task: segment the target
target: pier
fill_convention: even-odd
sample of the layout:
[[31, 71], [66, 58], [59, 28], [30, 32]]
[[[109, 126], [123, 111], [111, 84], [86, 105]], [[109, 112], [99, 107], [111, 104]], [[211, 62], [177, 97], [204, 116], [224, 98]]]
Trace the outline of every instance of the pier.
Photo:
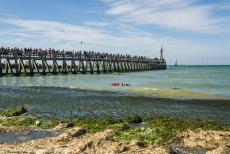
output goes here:
[[94, 74], [120, 72], [118, 73], [127, 72], [142, 71], [157, 70], [166, 69], [166, 62], [163, 57], [163, 47], [161, 50], [161, 58], [151, 58], [143, 56], [136, 56], [116, 54], [102, 53], [98, 52], [86, 51], [79, 51], [77, 52], [73, 51], [69, 51], [50, 49], [44, 49], [46, 50], [38, 49], [26, 48], [22, 49], [16, 48], [5, 48], [1, 47], [0, 50], [0, 76], [18, 76], [23, 75], [32, 76], [36, 74], [46, 75], [48, 74], [52, 74], [56, 75], [61, 74], [77, 74], [79, 73], [84, 74], [89, 73]]

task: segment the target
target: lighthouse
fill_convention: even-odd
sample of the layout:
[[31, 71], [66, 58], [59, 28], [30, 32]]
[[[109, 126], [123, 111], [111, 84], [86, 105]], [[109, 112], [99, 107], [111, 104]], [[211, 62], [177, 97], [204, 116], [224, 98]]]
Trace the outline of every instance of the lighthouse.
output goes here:
[[162, 45], [160, 51], [160, 60], [164, 60], [163, 53], [164, 49]]

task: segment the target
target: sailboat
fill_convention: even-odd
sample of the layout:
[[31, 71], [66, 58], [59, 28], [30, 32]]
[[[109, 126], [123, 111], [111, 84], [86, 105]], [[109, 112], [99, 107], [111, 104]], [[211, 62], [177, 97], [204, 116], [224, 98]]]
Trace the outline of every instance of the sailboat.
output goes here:
[[176, 61], [174, 65], [174, 66], [178, 66], [178, 62], [176, 58]]

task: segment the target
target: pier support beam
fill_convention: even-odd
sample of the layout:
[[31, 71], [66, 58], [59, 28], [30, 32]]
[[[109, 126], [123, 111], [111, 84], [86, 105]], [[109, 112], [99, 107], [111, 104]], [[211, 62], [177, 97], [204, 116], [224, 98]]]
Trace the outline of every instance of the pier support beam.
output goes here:
[[29, 54], [29, 59], [28, 63], [29, 67], [29, 75], [32, 76], [34, 75], [33, 64], [32, 64], [31, 51]]
[[57, 54], [55, 53], [53, 53], [53, 68], [52, 73], [56, 75], [58, 74], [57, 69], [58, 65], [57, 67], [57, 60], [56, 62]]
[[69, 71], [68, 66], [66, 62], [65, 54], [63, 54], [63, 58], [62, 67], [62, 73], [64, 74], [68, 74], [68, 69]]
[[74, 55], [72, 55], [71, 65], [71, 69], [70, 70], [73, 74], [77, 74], [78, 69], [77, 68], [75, 61]]
[[12, 70], [12, 75], [17, 76], [19, 76], [19, 67], [20, 67], [18, 63], [18, 56], [16, 52], [14, 52], [14, 58], [15, 64], [14, 62], [15, 74], [13, 71], [13, 67]]
[[3, 68], [2, 61], [2, 53], [0, 51], [0, 77], [3, 76], [3, 71], [2, 73]]

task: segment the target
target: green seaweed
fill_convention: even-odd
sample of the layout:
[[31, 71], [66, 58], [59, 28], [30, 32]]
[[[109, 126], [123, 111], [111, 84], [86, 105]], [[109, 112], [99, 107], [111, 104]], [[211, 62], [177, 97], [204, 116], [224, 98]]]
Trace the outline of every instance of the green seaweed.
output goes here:
[[18, 127], [16, 126], [23, 127], [27, 127], [34, 126], [35, 122], [37, 119], [36, 117], [30, 117], [24, 116], [26, 117], [15, 117], [4, 119], [0, 119], [0, 124], [3, 126], [13, 126]]
[[[81, 126], [89, 133], [101, 132], [107, 129], [113, 129], [115, 133], [114, 138], [115, 141], [126, 140], [124, 141], [136, 140], [140, 141], [146, 144], [163, 144], [167, 143], [172, 140], [176, 139], [178, 133], [188, 130], [194, 130], [198, 129], [209, 130], [213, 130], [230, 131], [230, 125], [219, 123], [215, 121], [208, 119], [183, 119], [164, 117], [156, 117], [148, 118], [143, 120], [140, 116], [135, 115], [114, 120], [115, 119], [104, 119], [100, 118], [90, 119], [76, 119], [63, 121], [48, 119], [43, 119], [29, 113], [24, 114], [25, 110], [19, 107], [13, 109], [9, 109], [0, 113], [0, 114], [6, 116], [1, 118], [0, 119], [0, 125], [4, 126], [27, 127], [46, 129], [54, 128], [56, 126], [60, 123], [67, 123], [67, 127]], [[142, 128], [130, 128], [128, 123], [139, 123], [143, 121], [145, 122], [145, 126]], [[39, 123], [39, 125], [36, 124]]]
[[11, 117], [15, 116], [19, 116], [27, 112], [27, 110], [22, 106], [18, 106], [13, 108], [12, 108], [5, 110], [7, 111], [0, 112], [1, 117], [2, 116]]
[[175, 139], [178, 133], [181, 132], [188, 130], [194, 130], [198, 129], [209, 130], [215, 130], [230, 131], [230, 126], [218, 123], [212, 120], [206, 119], [201, 120], [199, 119], [185, 119], [169, 118], [153, 117], [155, 118], [150, 118], [145, 120], [146, 124], [144, 128], [139, 129], [131, 128], [129, 130], [117, 132], [116, 137], [115, 135], [115, 140], [133, 140], [133, 139], [141, 141], [148, 144], [164, 144], [170, 141], [170, 140]]
[[130, 116], [122, 118], [120, 120], [126, 123], [139, 123], [143, 122], [143, 121], [140, 115], [132, 115], [134, 116]]
[[57, 120], [46, 120], [42, 119], [40, 120], [39, 120], [41, 124], [38, 126], [39, 128], [46, 129], [50, 129], [56, 127], [60, 122]]
[[121, 121], [112, 120], [108, 119], [101, 119], [97, 118], [99, 119], [76, 119], [71, 121], [71, 123], [75, 126], [80, 126], [87, 130], [88, 133], [91, 133], [103, 131], [107, 129], [115, 129], [113, 130], [125, 129], [125, 123], [124, 123]]

